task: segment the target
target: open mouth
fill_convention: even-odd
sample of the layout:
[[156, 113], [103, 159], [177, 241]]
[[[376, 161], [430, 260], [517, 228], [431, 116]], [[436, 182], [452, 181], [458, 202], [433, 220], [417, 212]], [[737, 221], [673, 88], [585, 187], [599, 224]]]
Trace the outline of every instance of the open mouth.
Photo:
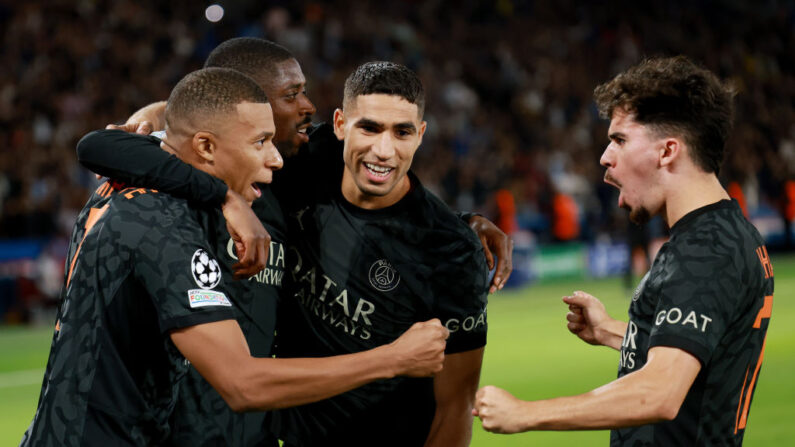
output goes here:
[[252, 183], [251, 186], [252, 190], [253, 190], [255, 195], [257, 198], [261, 197], [261, 191], [259, 187], [256, 183]]
[[311, 123], [305, 123], [305, 124], [298, 127], [297, 129], [297, 133], [299, 137], [304, 143], [308, 142], [309, 138], [308, 134], [307, 133], [308, 129], [311, 125]]
[[374, 164], [365, 162], [364, 165], [368, 173], [371, 178], [377, 181], [384, 180], [390, 175], [394, 168], [389, 167], [381, 166]]

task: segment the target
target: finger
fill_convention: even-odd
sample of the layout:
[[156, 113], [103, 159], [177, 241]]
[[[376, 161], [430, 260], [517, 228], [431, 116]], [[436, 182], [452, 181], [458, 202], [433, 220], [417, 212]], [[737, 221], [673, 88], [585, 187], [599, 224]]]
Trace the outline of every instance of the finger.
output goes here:
[[95, 178], [98, 180], [102, 180], [103, 176], [99, 174], [95, 174]]
[[258, 238], [256, 245], [257, 255], [256, 263], [257, 271], [263, 270], [267, 265], [268, 253], [270, 244], [266, 238]]
[[499, 250], [498, 257], [497, 271], [499, 274], [501, 281], [499, 285], [499, 289], [502, 289], [505, 285], [511, 274], [513, 269], [512, 260], [513, 241], [506, 236], [507, 243], [503, 245], [504, 249]]
[[568, 322], [567, 327], [569, 331], [576, 334], [580, 332], [585, 329], [585, 326], [581, 324], [573, 323], [569, 323]]
[[137, 124], [135, 131], [136, 134], [147, 135], [151, 134], [153, 130], [153, 126], [151, 122], [147, 121], [141, 121], [143, 122]]
[[480, 235], [480, 240], [484, 250], [484, 253], [486, 257], [487, 263], [489, 270], [494, 269], [494, 257], [490, 249], [489, 244], [487, 239], [484, 235]]
[[121, 127], [115, 124], [109, 124], [107, 125], [106, 125], [105, 129], [115, 130], [119, 130], [120, 128]]
[[583, 324], [585, 321], [584, 317], [581, 315], [576, 314], [572, 312], [568, 312], [566, 316], [567, 321], [574, 323], [581, 324]]
[[564, 296], [563, 299], [564, 302], [570, 305], [575, 305], [581, 307], [586, 307], [588, 298], [575, 292], [572, 296]]

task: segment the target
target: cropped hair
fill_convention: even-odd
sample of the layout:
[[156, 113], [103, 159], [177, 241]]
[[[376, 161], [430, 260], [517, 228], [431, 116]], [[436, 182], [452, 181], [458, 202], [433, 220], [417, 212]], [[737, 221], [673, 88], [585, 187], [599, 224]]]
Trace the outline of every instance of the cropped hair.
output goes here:
[[601, 117], [610, 119], [617, 108], [631, 115], [636, 122], [647, 126], [657, 135], [677, 135], [683, 138], [690, 150], [690, 155], [695, 164], [705, 172], [718, 174], [726, 152], [726, 141], [732, 126], [734, 89], [723, 83], [711, 72], [695, 64], [686, 57], [681, 55], [676, 57], [647, 59], [623, 72], [608, 82], [597, 86], [593, 92]]
[[287, 60], [294, 58], [291, 52], [281, 45], [261, 38], [240, 37], [226, 40], [215, 48], [210, 54], [205, 62], [204, 67], [219, 67], [235, 69], [251, 77], [261, 85], [269, 83], [276, 75], [276, 65]]
[[235, 110], [237, 105], [243, 102], [260, 103], [267, 103], [268, 99], [263, 90], [249, 77], [233, 69], [213, 67], [198, 70], [191, 73], [182, 78], [172, 91], [167, 102], [165, 113], [166, 126], [169, 128], [192, 127], [212, 121], [212, 117], [231, 112]]
[[424, 89], [418, 76], [413, 71], [402, 65], [393, 62], [375, 61], [361, 65], [347, 78], [344, 85], [344, 94], [343, 105], [348, 104], [360, 95], [383, 94], [398, 96], [413, 104], [417, 105], [419, 117], [423, 117], [425, 101]]

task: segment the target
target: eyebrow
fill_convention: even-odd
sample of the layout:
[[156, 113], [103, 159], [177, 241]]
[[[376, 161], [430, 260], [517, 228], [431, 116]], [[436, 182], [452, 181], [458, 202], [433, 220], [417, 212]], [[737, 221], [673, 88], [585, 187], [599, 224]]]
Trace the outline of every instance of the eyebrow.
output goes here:
[[263, 131], [256, 135], [252, 140], [254, 142], [258, 141], [264, 138], [271, 137], [274, 135], [274, 132], [269, 132]]
[[[373, 127], [382, 130], [386, 127], [381, 123], [368, 118], [362, 118], [356, 122], [356, 127], [366, 127], [364, 126]], [[416, 127], [413, 123], [409, 122], [402, 122], [400, 123], [395, 123], [392, 127], [399, 130], [408, 130], [416, 133]]]
[[284, 90], [300, 89], [301, 88], [304, 86], [304, 83], [294, 83], [296, 84], [292, 84], [284, 88]]
[[626, 135], [624, 133], [620, 132], [614, 132], [607, 135], [610, 140], [613, 140], [617, 138], [624, 139], [626, 139]]

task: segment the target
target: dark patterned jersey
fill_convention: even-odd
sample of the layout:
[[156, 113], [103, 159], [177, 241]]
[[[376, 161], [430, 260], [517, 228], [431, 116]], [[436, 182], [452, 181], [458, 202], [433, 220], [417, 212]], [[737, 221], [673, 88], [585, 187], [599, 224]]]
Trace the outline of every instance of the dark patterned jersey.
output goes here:
[[[212, 206], [223, 201], [226, 190], [223, 182], [192, 168], [158, 147], [158, 140], [115, 131], [101, 131], [95, 133], [93, 138], [85, 138], [78, 147], [81, 162], [100, 173], [122, 181], [157, 189], [162, 192]], [[165, 444], [172, 446], [213, 446], [217, 445], [240, 446], [266, 445], [273, 441], [269, 433], [263, 429], [264, 412], [235, 413], [226, 403], [219, 393], [190, 365], [185, 377], [179, 384], [179, 396], [170, 420], [171, 436]], [[271, 190], [265, 185], [259, 185], [263, 196], [253, 202], [252, 208], [271, 236], [267, 268], [246, 280], [227, 282], [228, 296], [236, 310], [236, 318], [247, 340], [251, 355], [257, 357], [270, 357], [273, 343], [277, 302], [284, 275], [286, 255], [284, 241], [286, 225], [280, 208]], [[215, 226], [208, 242], [218, 255], [217, 259], [226, 275], [232, 276], [232, 266], [238, 259], [226, 227], [226, 222], [217, 210], [213, 210]], [[212, 194], [220, 195], [220, 200], [207, 198]]]
[[773, 291], [773, 270], [763, 240], [757, 231], [744, 217], [736, 202], [725, 200], [698, 209], [686, 215], [672, 227], [670, 240], [661, 248], [650, 270], [636, 290], [629, 311], [629, 324], [622, 343], [619, 377], [642, 368], [646, 362], [649, 349], [655, 346], [676, 347], [699, 358], [701, 369], [674, 420], [611, 431], [611, 446], [741, 445], [753, 394], [758, 379], [764, 352], [765, 337], [772, 309]]
[[[318, 357], [358, 352], [392, 342], [415, 322], [438, 318], [451, 330], [446, 353], [456, 353], [483, 347], [486, 341], [487, 268], [480, 243], [470, 228], [450, 211], [440, 200], [424, 189], [416, 177], [411, 173], [412, 190], [395, 205], [380, 210], [365, 210], [348, 203], [341, 194], [342, 156], [339, 145], [327, 125], [312, 131], [309, 147], [297, 157], [290, 160], [285, 172], [280, 171], [275, 184], [287, 217], [289, 240], [287, 286], [289, 294], [280, 308], [278, 323], [278, 357]], [[287, 443], [302, 446], [325, 445], [376, 445], [415, 446], [424, 444], [435, 410], [432, 379], [396, 378], [378, 381], [324, 401], [279, 411], [273, 418], [273, 426]]]
[[141, 188], [125, 188], [105, 183], [93, 195], [80, 214], [72, 235], [67, 261], [65, 282], [50, 354], [36, 414], [22, 441], [22, 446], [144, 446], [162, 444], [170, 434], [168, 420], [176, 402], [179, 381], [188, 370], [188, 364], [170, 340], [169, 331], [199, 324], [236, 318], [227, 287], [230, 281], [220, 268], [215, 247], [208, 243], [214, 233], [217, 215], [189, 206], [186, 201]]
[[[173, 435], [167, 444], [173, 446], [256, 446], [277, 445], [275, 439], [264, 427], [265, 412], [255, 412], [239, 413], [232, 411], [220, 395], [192, 366], [180, 386], [180, 395], [171, 419]], [[284, 224], [278, 204], [268, 188], [261, 188], [263, 195], [251, 205], [272, 238], [269, 249], [267, 268], [246, 280], [236, 281], [230, 288], [230, 299], [238, 310], [237, 319], [247, 340], [252, 357], [270, 357], [274, 337], [276, 308], [285, 270], [286, 250], [284, 243]], [[220, 263], [232, 274], [231, 267], [237, 260], [237, 256], [223, 220], [215, 232], [221, 236], [217, 241]]]

